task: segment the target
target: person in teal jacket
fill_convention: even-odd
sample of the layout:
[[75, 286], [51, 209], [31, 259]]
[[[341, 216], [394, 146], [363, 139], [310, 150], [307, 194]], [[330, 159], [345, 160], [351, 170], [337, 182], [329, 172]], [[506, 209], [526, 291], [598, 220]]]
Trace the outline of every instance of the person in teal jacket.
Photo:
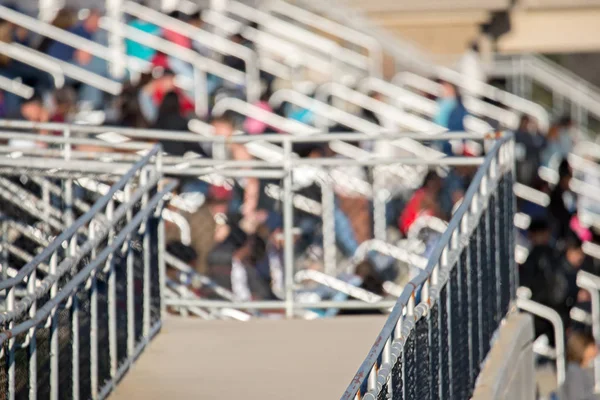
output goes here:
[[[146, 61], [150, 61], [154, 56], [156, 54], [156, 50], [141, 44], [133, 40], [127, 39], [126, 42], [126, 51], [128, 55], [142, 59]], [[161, 31], [160, 27], [151, 23], [139, 19], [135, 19], [127, 24], [131, 27], [156, 36], [160, 35]]]

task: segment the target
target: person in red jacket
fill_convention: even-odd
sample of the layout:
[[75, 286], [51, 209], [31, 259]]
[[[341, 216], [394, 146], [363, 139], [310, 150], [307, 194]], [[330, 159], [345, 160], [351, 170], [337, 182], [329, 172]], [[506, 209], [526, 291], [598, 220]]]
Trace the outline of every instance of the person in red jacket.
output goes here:
[[442, 187], [442, 178], [434, 171], [430, 171], [426, 176], [424, 181], [422, 187], [415, 192], [407, 204], [400, 216], [399, 221], [399, 227], [401, 232], [406, 236], [411, 226], [417, 219], [420, 215], [441, 216], [441, 211], [439, 205], [438, 197]]

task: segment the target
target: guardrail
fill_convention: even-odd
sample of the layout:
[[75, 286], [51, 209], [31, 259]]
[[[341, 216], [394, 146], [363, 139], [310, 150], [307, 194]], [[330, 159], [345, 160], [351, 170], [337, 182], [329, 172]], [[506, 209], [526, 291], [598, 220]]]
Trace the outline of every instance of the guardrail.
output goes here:
[[[67, 137], [35, 135], [29, 133], [0, 132], [0, 136], [12, 137], [16, 135], [34, 141], [43, 138], [48, 143], [62, 143], [68, 146], [74, 146], [81, 140], [88, 144], [103, 143], [100, 139], [86, 139], [69, 137], [76, 132], [87, 132], [91, 134], [101, 134], [107, 131], [118, 133], [131, 140], [121, 143], [113, 144], [104, 142], [104, 147], [119, 147], [126, 145], [131, 149], [149, 148], [149, 144], [138, 141], [145, 139], [161, 139], [222, 144], [263, 142], [283, 144], [283, 152], [267, 160], [235, 161], [222, 161], [203, 158], [192, 158], [163, 156], [161, 161], [163, 174], [175, 177], [193, 176], [204, 180], [210, 176], [257, 178], [262, 179], [281, 179], [282, 183], [275, 197], [282, 201], [284, 220], [283, 230], [285, 234], [282, 262], [285, 280], [285, 302], [268, 302], [257, 305], [252, 302], [229, 304], [228, 308], [249, 307], [261, 307], [275, 310], [285, 307], [288, 316], [294, 315], [296, 310], [307, 308], [351, 308], [356, 307], [376, 309], [390, 307], [390, 302], [355, 305], [352, 301], [339, 304], [328, 302], [306, 303], [296, 298], [293, 279], [295, 258], [293, 242], [293, 224], [294, 208], [301, 196], [292, 186], [289, 171], [308, 172], [318, 186], [323, 178], [324, 186], [322, 203], [315, 207], [308, 205], [309, 213], [322, 218], [324, 243], [335, 243], [336, 239], [334, 231], [338, 225], [334, 222], [335, 200], [334, 190], [340, 190], [369, 201], [374, 194], [370, 180], [358, 177], [351, 180], [344, 171], [347, 167], [376, 168], [386, 168], [408, 166], [425, 166], [479, 165], [485, 160], [481, 157], [445, 157], [424, 159], [420, 156], [403, 158], [373, 158], [356, 160], [340, 158], [306, 158], [292, 157], [292, 143], [327, 143], [343, 140], [399, 140], [408, 138], [418, 140], [444, 140], [459, 138], [483, 140], [483, 136], [463, 133], [425, 135], [418, 133], [381, 134], [376, 136], [356, 133], [344, 134], [340, 133], [304, 135], [250, 135], [225, 138], [187, 133], [106, 127], [32, 123], [13, 121], [0, 121], [0, 126], [16, 129], [44, 129], [64, 132]], [[28, 171], [34, 166], [53, 165], [56, 176], [75, 174], [82, 169], [102, 174], [120, 172], [139, 155], [116, 153], [102, 153], [102, 157], [95, 161], [89, 161], [89, 153], [79, 151], [75, 148], [69, 151], [69, 159], [65, 159], [64, 149], [23, 149], [18, 151], [0, 148], [0, 153], [7, 151], [8, 155], [0, 158], [0, 171], [8, 167]], [[201, 308], [218, 308], [223, 306], [210, 300], [186, 299], [166, 299], [171, 306], [185, 306]], [[335, 259], [335, 245], [328, 245], [326, 272], [333, 274], [340, 270]], [[376, 202], [377, 224], [385, 228], [386, 213], [385, 208], [387, 198]], [[273, 183], [265, 189], [273, 189]], [[367, 186], [362, 188], [357, 182]], [[30, 158], [29, 154], [39, 156]]]
[[[448, 227], [440, 239], [424, 270], [407, 285], [365, 360], [341, 399], [410, 398], [468, 398], [474, 386], [481, 365], [490, 347], [493, 335], [515, 296], [517, 281], [514, 257], [514, 229], [512, 225], [515, 207], [512, 189], [514, 170], [513, 142], [507, 137], [498, 141], [486, 157]], [[421, 299], [417, 305], [416, 296], [420, 291]]]
[[[156, 146], [129, 169], [92, 207], [74, 222], [71, 209], [73, 202], [72, 180], [68, 179], [64, 195], [66, 203], [64, 219], [71, 222], [46, 248], [21, 268], [15, 276], [2, 280], [0, 286], [6, 311], [0, 313], [2, 356], [7, 358], [1, 373], [6, 376], [7, 384], [2, 389], [6, 398], [13, 399], [29, 392], [29, 399], [44, 393], [50, 398], [106, 398], [161, 325], [161, 298], [164, 269], [164, 237], [160, 213], [164, 196], [173, 189], [174, 182], [160, 187], [160, 148]], [[54, 178], [53, 166], [31, 166], [43, 175]], [[126, 196], [117, 208], [113, 195], [122, 189]], [[26, 285], [27, 295], [17, 300], [14, 293]], [[45, 265], [49, 265], [49, 273], [36, 285], [38, 273], [43, 273]]]

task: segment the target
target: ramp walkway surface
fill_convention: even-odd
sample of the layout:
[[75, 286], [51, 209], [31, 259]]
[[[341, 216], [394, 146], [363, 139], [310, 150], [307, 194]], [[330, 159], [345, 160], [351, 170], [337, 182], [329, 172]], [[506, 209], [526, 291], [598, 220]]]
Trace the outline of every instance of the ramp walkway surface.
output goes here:
[[162, 330], [140, 357], [111, 395], [110, 400], [160, 399], [179, 400], [193, 399], [298, 400], [302, 399], [325, 400], [339, 399], [369, 351], [385, 321], [385, 316], [362, 316], [315, 320], [254, 320], [246, 322], [226, 321], [207, 321], [191, 318], [171, 317], [164, 318]]

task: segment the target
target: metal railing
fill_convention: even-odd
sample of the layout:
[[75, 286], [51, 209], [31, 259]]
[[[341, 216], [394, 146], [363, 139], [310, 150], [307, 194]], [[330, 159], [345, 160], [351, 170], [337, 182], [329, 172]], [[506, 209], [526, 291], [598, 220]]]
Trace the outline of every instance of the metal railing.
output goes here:
[[[384, 327], [342, 398], [346, 400], [358, 398], [364, 394], [364, 399], [393, 398], [468, 398], [473, 388], [482, 363], [490, 347], [493, 335], [515, 296], [517, 281], [514, 259], [514, 231], [512, 224], [515, 206], [511, 188], [514, 180], [513, 142], [506, 137], [496, 143], [479, 169], [464, 198], [421, 274], [408, 284], [391, 313]], [[421, 291], [421, 300], [417, 305], [416, 296]]]
[[[29, 391], [29, 399], [44, 393], [51, 398], [106, 398], [161, 325], [161, 298], [164, 269], [164, 240], [160, 212], [165, 194], [173, 190], [174, 182], [160, 187], [160, 147], [155, 147], [137, 162], [85, 213], [75, 221], [70, 210], [73, 203], [72, 179], [67, 179], [64, 194], [66, 228], [40, 253], [20, 269], [14, 277], [3, 279], [0, 283], [5, 311], [0, 315], [2, 354], [7, 360], [2, 371], [7, 380], [4, 397], [13, 399]], [[29, 168], [36, 168], [49, 177], [54, 177], [51, 167], [31, 164]], [[36, 277], [44, 265], [49, 265], [49, 273], [36, 285]], [[124, 191], [125, 199], [117, 208], [113, 195], [120, 190]], [[28, 295], [17, 300], [14, 292], [25, 284]], [[32, 356], [23, 357], [25, 351]]]
[[[222, 161], [209, 159], [163, 156], [161, 161], [163, 174], [178, 177], [190, 176], [203, 178], [211, 176], [282, 179], [282, 185], [276, 197], [282, 200], [285, 235], [293, 235], [294, 202], [301, 197], [292, 186], [294, 181], [290, 179], [290, 171], [322, 170], [313, 177], [318, 185], [323, 174], [326, 179], [324, 188], [332, 191], [344, 183], [341, 175], [331, 173], [331, 168], [361, 166], [366, 168], [419, 165], [423, 166], [458, 165], [480, 165], [485, 159], [478, 157], [455, 157], [422, 159], [418, 157], [388, 159], [384, 158], [357, 160], [340, 158], [304, 159], [292, 157], [292, 143], [324, 143], [343, 140], [384, 140], [408, 138], [419, 140], [447, 140], [450, 136], [442, 134], [432, 135], [405, 133], [373, 136], [365, 134], [318, 134], [306, 136], [281, 135], [264, 135], [234, 136], [227, 138], [197, 135], [188, 133], [120, 128], [20, 122], [16, 121], [0, 121], [0, 126], [16, 129], [45, 129], [55, 131], [63, 131], [66, 137], [36, 135], [12, 132], [0, 132], [0, 136], [28, 138], [31, 142], [43, 138], [48, 143], [61, 143], [74, 146], [82, 140], [88, 144], [101, 143], [108, 148], [112, 146], [118, 149], [125, 145], [131, 149], [149, 148], [149, 144], [137, 141], [143, 139], [162, 139], [212, 143], [242, 143], [267, 142], [284, 144], [282, 153], [269, 161]], [[67, 160], [62, 149], [24, 149], [13, 157], [0, 157], [0, 171], [9, 167], [27, 171], [31, 168], [52, 165], [56, 170], [54, 175], [72, 174], [84, 167], [102, 174], [110, 173], [114, 174], [126, 170], [127, 163], [141, 156], [133, 154], [105, 153], [96, 161], [88, 161], [89, 153], [71, 149]], [[227, 308], [256, 307], [276, 310], [285, 307], [288, 316], [294, 315], [296, 310], [333, 307], [341, 309], [357, 307], [374, 309], [390, 307], [390, 302], [357, 305], [351, 302], [337, 304], [329, 302], [305, 303], [295, 299], [293, 277], [295, 254], [292, 246], [285, 245], [282, 255], [287, 255], [282, 264], [286, 271], [286, 293], [284, 302], [267, 302], [260, 305], [241, 303], [229, 304]], [[77, 132], [100, 134], [107, 131], [115, 132], [134, 140], [116, 144], [103, 142], [97, 139], [85, 139], [69, 137]], [[177, 307], [220, 308], [225, 306], [208, 300], [171, 298], [166, 300], [168, 304]], [[308, 207], [325, 221], [333, 221], [334, 196], [325, 196], [317, 208]], [[481, 140], [481, 135], [465, 134], [451, 134], [452, 138], [459, 137]], [[361, 192], [360, 197], [369, 199], [371, 188], [370, 182], [366, 180], [367, 194]], [[333, 268], [328, 268], [327, 272], [335, 273], [336, 267], [333, 259]], [[294, 243], [290, 236], [283, 243]], [[39, 158], [26, 158], [31, 153]], [[333, 232], [327, 233], [330, 242]], [[328, 222], [327, 229], [332, 229]]]

